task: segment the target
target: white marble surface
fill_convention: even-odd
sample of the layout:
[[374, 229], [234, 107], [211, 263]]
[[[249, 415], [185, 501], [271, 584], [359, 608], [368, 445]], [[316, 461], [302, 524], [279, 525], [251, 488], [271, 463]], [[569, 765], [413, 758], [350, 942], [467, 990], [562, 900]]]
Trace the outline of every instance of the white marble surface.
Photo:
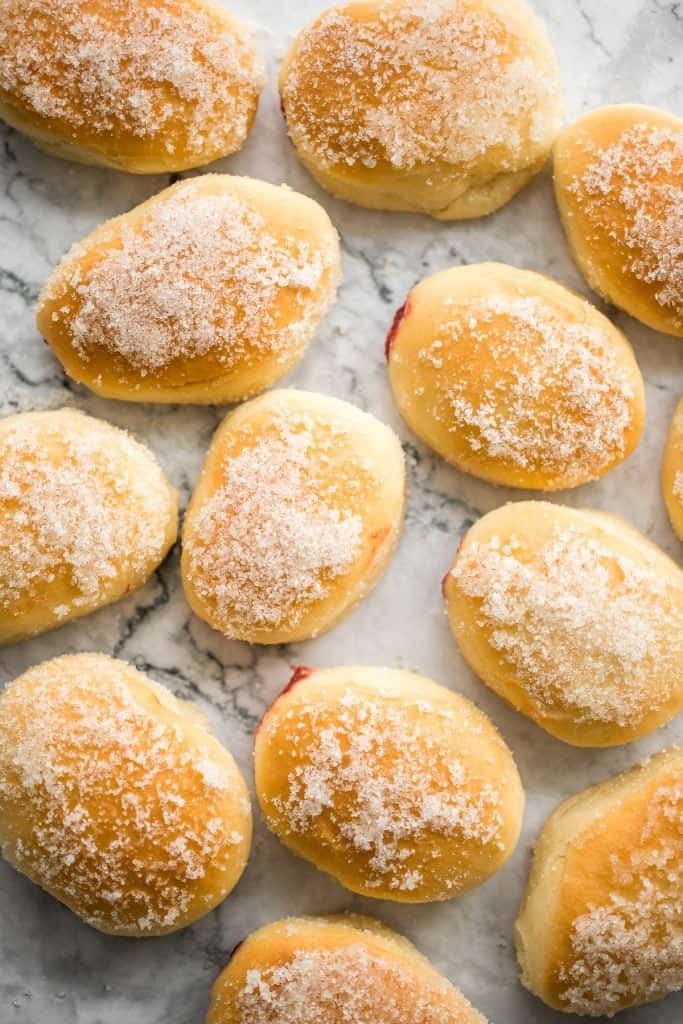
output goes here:
[[[595, 753], [563, 746], [508, 708], [468, 672], [450, 636], [442, 609], [439, 583], [463, 531], [474, 518], [506, 501], [527, 497], [478, 482], [444, 466], [411, 437], [391, 405], [382, 345], [394, 311], [418, 278], [451, 265], [493, 259], [546, 272], [582, 292], [587, 290], [571, 262], [554, 206], [547, 172], [498, 214], [478, 222], [445, 226], [420, 217], [371, 213], [339, 203], [320, 192], [298, 164], [285, 137], [274, 86], [278, 62], [295, 30], [325, 6], [324, 0], [231, 0], [231, 7], [254, 22], [260, 46], [267, 54], [270, 80], [252, 136], [242, 153], [216, 168], [287, 183], [324, 203], [343, 238], [345, 276], [340, 299], [290, 383], [346, 398], [395, 426], [404, 442], [412, 487], [406, 529], [398, 555], [378, 589], [344, 624], [315, 642], [280, 648], [254, 648], [226, 641], [191, 615], [180, 591], [177, 550], [143, 590], [83, 621], [0, 653], [0, 684], [41, 659], [76, 650], [100, 650], [131, 660], [179, 695], [199, 703], [251, 778], [251, 733], [258, 716], [286, 682], [291, 665], [386, 664], [417, 670], [471, 697], [490, 714], [514, 749], [529, 797], [523, 838], [512, 861], [484, 887], [449, 904], [413, 908], [361, 900], [285, 851], [258, 821], [251, 863], [236, 892], [220, 909], [192, 928], [166, 939], [133, 941], [101, 937], [3, 863], [0, 867], [0, 1022], [18, 1024], [201, 1024], [211, 983], [237, 941], [259, 925], [286, 914], [352, 909], [373, 913], [409, 936], [496, 1024], [537, 1024], [565, 1020], [526, 994], [518, 982], [510, 937], [534, 838], [543, 819], [561, 798], [683, 737], [681, 722], [625, 748]], [[0, 127], [0, 355], [3, 413], [71, 404], [135, 431], [155, 449], [186, 502], [221, 410], [142, 406], [102, 401], [67, 380], [34, 329], [33, 306], [41, 283], [68, 246], [105, 218], [123, 212], [169, 183], [168, 177], [139, 178], [78, 167], [44, 156], [13, 131]], [[534, 0], [559, 52], [570, 118], [599, 103], [634, 100], [659, 105], [682, 114], [683, 6], [661, 0]], [[554, 498], [572, 505], [602, 507], [626, 515], [680, 562], [683, 552], [667, 524], [658, 486], [658, 469], [667, 423], [683, 387], [683, 346], [607, 309], [632, 340], [648, 384], [649, 414], [646, 436], [636, 455], [603, 482]], [[683, 1019], [683, 994], [619, 1017], [623, 1024], [672, 1024]]]

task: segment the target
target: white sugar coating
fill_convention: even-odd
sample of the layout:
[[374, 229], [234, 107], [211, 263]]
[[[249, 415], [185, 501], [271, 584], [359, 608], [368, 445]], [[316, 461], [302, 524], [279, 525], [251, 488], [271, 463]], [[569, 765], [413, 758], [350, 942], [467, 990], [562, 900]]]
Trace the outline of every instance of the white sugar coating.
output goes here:
[[[619, 249], [623, 271], [632, 275], [639, 281], [655, 288], [655, 298], [661, 306], [683, 317], [683, 131], [638, 123], [627, 129], [613, 145], [602, 148], [591, 140], [583, 143], [591, 156], [586, 168], [569, 186], [593, 224], [608, 235]], [[604, 205], [605, 199], [616, 200], [624, 223], [616, 226]]]
[[320, 1024], [332, 1020], [338, 1024], [474, 1024], [474, 1020], [486, 1023], [444, 979], [427, 982], [405, 967], [371, 951], [359, 942], [336, 949], [300, 949], [284, 962], [267, 968], [250, 970], [236, 998], [236, 1007], [240, 1024]]
[[0, 4], [0, 89], [37, 116], [62, 121], [73, 131], [83, 130], [98, 135], [126, 132], [144, 140], [166, 135], [166, 148], [172, 153], [179, 145], [200, 154], [206, 150], [234, 149], [246, 138], [256, 96], [262, 86], [262, 71], [249, 44], [240, 31], [223, 23], [216, 11], [182, 0], [111, 0], [98, 4], [80, 0], [3, 0]]
[[674, 496], [678, 498], [683, 503], [683, 471], [677, 471], [674, 478], [673, 490]]
[[[516, 170], [539, 159], [539, 146], [552, 139], [557, 121], [557, 77], [553, 58], [541, 55], [534, 40], [526, 40], [507, 24], [505, 14], [493, 4], [480, 5], [462, 0], [410, 0], [380, 4], [371, 19], [355, 18], [343, 9], [332, 9], [301, 36], [285, 80], [283, 96], [288, 122], [297, 142], [326, 166], [337, 164], [372, 168], [384, 161], [401, 171], [438, 161], [457, 166], [481, 160], [494, 148], [500, 148], [500, 171]], [[524, 152], [530, 142], [536, 146], [531, 162]]]
[[655, 561], [641, 563], [570, 526], [557, 526], [550, 537], [536, 550], [530, 550], [513, 536], [506, 544], [494, 537], [490, 542], [465, 544], [451, 573], [463, 595], [482, 601], [476, 613], [478, 625], [487, 630], [487, 640], [507, 665], [512, 666], [520, 684], [543, 714], [555, 714], [558, 707], [566, 710], [575, 721], [585, 723], [614, 723], [621, 727], [632, 726], [671, 700], [683, 660], [683, 607], [681, 588], [664, 576]]
[[[560, 997], [573, 1012], [596, 1016], [614, 1014], [625, 1001], [648, 1001], [683, 988], [683, 939], [681, 894], [683, 890], [683, 776], [679, 773], [672, 783], [662, 786], [654, 793], [640, 840], [633, 848], [615, 853], [612, 862], [612, 887], [607, 902], [591, 909], [574, 920], [571, 929], [571, 960], [561, 969], [559, 979], [564, 986]], [[673, 834], [660, 835], [659, 818]]]
[[440, 707], [424, 699], [409, 701], [387, 688], [377, 696], [348, 687], [339, 697], [332, 710], [326, 701], [301, 703], [288, 711], [279, 727], [287, 748], [281, 752], [298, 760], [288, 777], [286, 794], [272, 799], [290, 834], [314, 834], [333, 851], [345, 846], [368, 858], [364, 885], [411, 892], [425, 882], [422, 869], [432, 861], [434, 839], [451, 840], [452, 862], [442, 892], [461, 888], [468, 877], [467, 865], [458, 861], [457, 848], [503, 851], [503, 794], [493, 783], [477, 775], [457, 753], [457, 734], [465, 732], [473, 736], [481, 732], [481, 723], [463, 707], [457, 710]]
[[568, 322], [552, 304], [534, 296], [493, 295], [459, 306], [454, 302], [453, 318], [442, 325], [436, 337], [418, 353], [421, 363], [440, 369], [447, 355], [454, 360], [453, 371], [430, 379], [438, 389], [432, 411], [435, 417], [453, 425], [448, 429], [462, 432], [472, 450], [525, 469], [541, 470], [550, 479], [595, 474], [625, 453], [626, 435], [634, 420], [634, 371], [625, 364], [612, 332], [589, 318]]
[[[65, 286], [74, 290], [77, 303], [74, 309], [68, 301], [53, 314], [53, 320], [66, 322], [72, 345], [81, 358], [88, 360], [94, 350], [106, 347], [143, 376], [161, 370], [175, 361], [211, 356], [224, 372], [256, 362], [266, 354], [285, 360], [306, 342], [333, 299], [337, 283], [337, 253], [333, 234], [318, 245], [292, 237], [276, 238], [269, 230], [265, 218], [237, 195], [201, 193], [193, 180], [176, 187], [148, 212], [139, 226], [112, 227], [109, 238], [115, 243], [87, 270], [79, 260], [88, 254], [88, 241], [75, 247], [43, 298], [58, 299]], [[279, 306], [284, 298], [295, 307], [285, 316]]]
[[[9, 685], [0, 698], [0, 829], [4, 852], [20, 870], [71, 906], [93, 926], [113, 930], [152, 932], [172, 927], [198, 897], [212, 906], [218, 895], [210, 878], [203, 893], [201, 881], [230, 862], [245, 836], [235, 824], [249, 819], [244, 794], [234, 795], [235, 774], [208, 745], [208, 737], [189, 743], [178, 721], [148, 708], [128, 679], [129, 667], [99, 655], [81, 655], [44, 663]], [[162, 687], [138, 676], [164, 711], [182, 716], [182, 705]], [[226, 801], [234, 801], [226, 815]]]
[[[326, 470], [335, 463], [335, 447], [349, 438], [342, 428], [322, 436], [309, 414], [275, 414], [265, 435], [245, 432], [243, 449], [221, 460], [222, 484], [194, 515], [187, 575], [200, 597], [215, 605], [217, 617], [226, 631], [297, 625], [309, 608], [329, 595], [332, 584], [352, 568], [365, 540], [362, 509], [344, 497], [337, 477], [321, 478], [316, 463]], [[358, 466], [339, 467], [339, 472], [363, 474], [361, 459]]]
[[43, 593], [51, 583], [65, 577], [74, 594], [60, 610], [63, 617], [73, 609], [90, 606], [116, 581], [152, 571], [165, 552], [168, 541], [169, 488], [152, 453], [126, 433], [100, 421], [70, 411], [45, 418], [17, 417], [12, 424], [0, 424], [0, 609], [10, 610], [18, 600]]

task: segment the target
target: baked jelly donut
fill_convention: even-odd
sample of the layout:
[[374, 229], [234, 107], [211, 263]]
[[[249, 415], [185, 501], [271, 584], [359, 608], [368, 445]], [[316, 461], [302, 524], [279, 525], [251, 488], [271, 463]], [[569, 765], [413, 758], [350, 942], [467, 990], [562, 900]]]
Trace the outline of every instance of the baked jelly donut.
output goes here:
[[288, 373], [301, 358], [320, 321], [333, 302], [340, 277], [339, 239], [325, 211], [316, 202], [289, 189], [247, 178], [224, 175], [206, 175], [178, 183], [129, 212], [104, 224], [71, 250], [46, 285], [39, 301], [37, 325], [70, 376], [104, 397], [135, 401], [212, 404], [234, 402], [264, 390]]
[[288, 847], [356, 893], [369, 897], [415, 903], [449, 899], [483, 882], [500, 868], [516, 847], [523, 814], [524, 794], [512, 754], [489, 719], [467, 699], [417, 675], [392, 669], [347, 667], [298, 671], [287, 689], [266, 713], [255, 741], [255, 777], [257, 796], [267, 825]]
[[0, 8], [0, 116], [50, 154], [83, 163], [137, 173], [162, 173], [197, 167], [235, 152], [242, 146], [251, 128], [263, 82], [262, 67], [245, 28], [219, 4], [209, 0], [4, 0]]
[[229, 415], [216, 433], [185, 518], [181, 569], [187, 600], [197, 615], [230, 638], [265, 644], [286, 643], [318, 636], [351, 611], [378, 581], [396, 547], [402, 527], [405, 492], [405, 466], [400, 442], [388, 427], [346, 402], [309, 392], [282, 389], [250, 401]]
[[301, 161], [323, 188], [340, 198], [369, 208], [423, 212], [445, 220], [477, 217], [497, 209], [513, 197], [543, 167], [561, 125], [562, 105], [557, 61], [542, 24], [522, 0], [365, 0], [332, 7], [299, 34], [283, 63], [280, 82], [282, 105], [291, 139]]
[[673, 528], [679, 538], [683, 541], [683, 398], [677, 408], [672, 421], [666, 445], [662, 469], [662, 486], [666, 505]]
[[583, 1016], [611, 1017], [619, 1011], [651, 1002], [683, 988], [683, 960], [681, 956], [683, 869], [683, 750], [674, 748], [657, 755], [630, 771], [600, 783], [562, 803], [545, 824], [535, 848], [534, 862], [516, 928], [516, 944], [524, 985], [551, 1007]]
[[680, 240], [683, 233], [683, 121], [665, 111], [639, 105], [625, 104], [598, 108], [583, 116], [561, 134], [554, 151], [555, 191], [562, 220], [575, 260], [590, 286], [607, 300], [655, 330], [683, 338], [683, 257]]
[[472, 1007], [463, 994], [436, 970], [408, 941], [372, 918], [350, 915], [285, 919], [259, 929], [238, 946], [214, 986], [206, 1024], [397, 1024], [487, 1024], [483, 1016]]
[[251, 810], [247, 787], [231, 755], [210, 732], [202, 714], [127, 664], [99, 654], [76, 654], [43, 662], [9, 684], [0, 695], [0, 849], [9, 862], [93, 927], [108, 934], [141, 937], [167, 934], [189, 925], [217, 906], [235, 886], [246, 865], [251, 839]]
[[57, 627], [115, 601], [143, 585], [163, 560], [177, 536], [177, 496], [151, 451], [124, 431], [73, 409], [24, 413], [0, 419], [0, 643], [8, 644]]
[[389, 374], [396, 404], [411, 429], [441, 456], [461, 470], [494, 483], [512, 487], [552, 491], [582, 485], [609, 472], [632, 452], [642, 436], [645, 416], [644, 383], [629, 342], [609, 320], [579, 296], [545, 276], [501, 264], [489, 263], [447, 269], [426, 279], [415, 287], [397, 316], [386, 343]]
[[450, 626], [467, 663], [487, 685], [556, 738], [579, 747], [610, 747], [640, 738], [672, 719], [683, 708], [683, 571], [627, 522], [607, 513], [573, 509], [541, 502], [522, 502], [504, 506], [480, 519], [465, 535], [443, 586]]

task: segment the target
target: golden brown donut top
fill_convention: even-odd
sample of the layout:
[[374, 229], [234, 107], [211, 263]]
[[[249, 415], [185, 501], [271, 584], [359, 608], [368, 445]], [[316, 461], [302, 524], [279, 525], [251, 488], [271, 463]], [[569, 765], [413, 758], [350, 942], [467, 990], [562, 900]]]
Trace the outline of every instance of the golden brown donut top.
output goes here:
[[596, 238], [604, 238], [614, 251], [623, 272], [642, 283], [655, 287], [655, 299], [660, 306], [670, 311], [683, 322], [683, 138], [683, 129], [636, 120], [608, 144], [601, 144], [589, 130], [577, 136], [576, 143], [582, 154], [580, 170], [571, 177], [568, 189], [573, 198], [580, 206]]
[[263, 355], [285, 352], [310, 330], [329, 302], [331, 289], [323, 286], [329, 274], [336, 275], [336, 249], [332, 230], [328, 242], [272, 233], [255, 200], [239, 194], [243, 179], [237, 179], [232, 193], [219, 176], [203, 176], [168, 190], [134, 214], [134, 222], [119, 218], [91, 239], [75, 246], [43, 294], [42, 303], [58, 298], [61, 305], [51, 315], [54, 323], [66, 322], [71, 345], [83, 361], [105, 349], [126, 370], [150, 376], [174, 368], [178, 374], [195, 380], [201, 371], [192, 369], [192, 361], [208, 357], [221, 373]]
[[356, 450], [357, 440], [341, 421], [315, 417], [305, 411], [274, 411], [266, 413], [264, 422], [248, 423], [223, 435], [225, 446], [215, 453], [217, 488], [191, 516], [191, 548], [186, 545], [187, 573], [199, 596], [215, 602], [224, 629], [229, 630], [231, 622], [238, 618], [241, 628], [295, 626], [312, 604], [326, 597], [337, 580], [350, 570], [363, 545], [365, 530], [361, 512], [364, 493], [371, 496], [377, 484], [374, 469], [365, 466], [362, 452]]
[[[659, 564], [645, 547], [637, 561], [629, 551], [621, 551], [569, 522], [556, 523], [542, 540], [535, 544], [520, 521], [519, 535], [464, 543], [451, 574], [463, 595], [478, 602], [477, 618], [495, 652], [513, 669], [521, 684], [540, 708], [551, 714], [556, 703], [566, 708], [576, 722], [613, 723], [626, 728], [669, 701], [683, 662], [683, 584], [663, 575]], [[653, 693], [652, 676], [663, 681]]]
[[[102, 588], [121, 574], [135, 575], [160, 560], [167, 546], [169, 488], [152, 453], [125, 432], [75, 411], [64, 410], [15, 416], [0, 423], [0, 610], [39, 592], [60, 573], [66, 572], [75, 609], [96, 603]], [[72, 609], [66, 604], [57, 614], [66, 618]]]
[[0, 815], [9, 856], [17, 867], [74, 909], [92, 925], [112, 932], [152, 934], [171, 929], [196, 899], [197, 887], [204, 882], [209, 910], [217, 901], [212, 885], [219, 871], [249, 837], [237, 826], [250, 819], [246, 787], [239, 794], [237, 769], [227, 754], [193, 716], [194, 740], [188, 743], [183, 707], [172, 695], [125, 664], [98, 654], [69, 656], [39, 665], [8, 685], [0, 698]]
[[[683, 877], [683, 772], [680, 765], [650, 788], [633, 806], [628, 797], [583, 835], [579, 843], [568, 851], [564, 865], [568, 889], [580, 911], [571, 921], [562, 958], [557, 970], [558, 993], [562, 1002], [574, 1013], [597, 1015], [615, 1012], [635, 997], [640, 1003], [680, 989], [683, 984], [683, 941], [681, 937]], [[587, 875], [585, 865], [594, 863], [597, 870]], [[615, 849], [614, 836], [620, 837]]]
[[[539, 30], [534, 20], [535, 35], [525, 38], [519, 4], [509, 5], [516, 13], [512, 20], [497, 4], [465, 0], [386, 0], [348, 4], [328, 11], [299, 36], [284, 70], [282, 94], [287, 120], [295, 142], [324, 166], [373, 167], [384, 164], [404, 172], [427, 163], [475, 164], [495, 150], [501, 171], [518, 169], [535, 160], [555, 131], [557, 75], [555, 60], [546, 39], [539, 48]], [[534, 153], [530, 162], [522, 156], [529, 145]], [[524, 8], [526, 20], [533, 19], [531, 10]]]
[[156, 139], [172, 153], [176, 150], [201, 152], [233, 148], [233, 140], [245, 138], [253, 112], [254, 96], [260, 90], [261, 74], [249, 45], [234, 22], [227, 20], [219, 7], [196, 0], [4, 0], [0, 8], [0, 90], [13, 105], [75, 138], [79, 132], [89, 135]]

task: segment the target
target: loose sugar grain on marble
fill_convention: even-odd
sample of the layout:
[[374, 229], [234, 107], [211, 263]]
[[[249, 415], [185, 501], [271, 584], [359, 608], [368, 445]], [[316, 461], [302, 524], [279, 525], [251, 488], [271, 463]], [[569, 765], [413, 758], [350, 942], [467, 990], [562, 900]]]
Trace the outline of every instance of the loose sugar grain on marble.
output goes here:
[[222, 467], [223, 483], [198, 512], [193, 523], [194, 537], [188, 575], [200, 596], [215, 603], [218, 617], [227, 633], [236, 621], [243, 627], [258, 628], [296, 625], [310, 606], [326, 597], [332, 584], [352, 568], [364, 537], [363, 521], [352, 500], [340, 503], [341, 487], [332, 479], [317, 487], [315, 461], [328, 466], [336, 448], [334, 432], [325, 442], [315, 430], [311, 418], [303, 416], [275, 419], [270, 436], [260, 439], [246, 436], [244, 449], [226, 459]]
[[[379, 7], [374, 20], [363, 20], [332, 9], [301, 40], [283, 91], [288, 118], [304, 147], [328, 167], [335, 164], [360, 165], [371, 168], [385, 160], [393, 167], [405, 171], [434, 160], [460, 166], [481, 158], [496, 146], [506, 152], [499, 169], [516, 169], [529, 137], [537, 142], [546, 138], [552, 125], [547, 103], [553, 94], [553, 68], [544, 74], [536, 64], [534, 49], [521, 38], [511, 44], [504, 20], [492, 11], [477, 11], [464, 4], [432, 0]], [[319, 104], [329, 91], [329, 81], [337, 83], [322, 118]], [[519, 126], [527, 121], [529, 126], [524, 136]]]
[[[590, 154], [586, 170], [572, 181], [570, 188], [595, 226], [606, 233], [619, 248], [623, 271], [633, 275], [640, 282], [656, 287], [655, 297], [661, 306], [672, 311], [683, 321], [683, 132], [641, 124], [628, 128], [613, 145], [601, 149], [592, 142], [584, 144]], [[605, 200], [613, 197], [626, 219], [625, 229], [617, 231], [613, 226], [610, 213], [604, 206]]]
[[[414, 702], [406, 709], [388, 693], [380, 699], [348, 691], [343, 694], [333, 716], [327, 707], [301, 706], [288, 714], [288, 742], [301, 762], [289, 775], [287, 794], [273, 803], [293, 834], [304, 833], [324, 819], [326, 829], [332, 829], [332, 847], [337, 845], [334, 833], [361, 855], [367, 855], [368, 885], [410, 892], [425, 882], [421, 868], [414, 861], [424, 862], [424, 851], [417, 848], [435, 835], [481, 848], [502, 849], [501, 793], [493, 785], [474, 778], [462, 760], [455, 755], [450, 744], [433, 730], [435, 717], [449, 734], [466, 728], [470, 735], [481, 728], [465, 714], [441, 710], [427, 701]], [[456, 864], [444, 892], [463, 883]]]
[[[447, 1004], [452, 991], [445, 981], [417, 985], [415, 974], [368, 950], [359, 942], [334, 950], [299, 950], [286, 962], [269, 968], [250, 970], [236, 1000], [241, 1024], [317, 1024], [330, 1019], [346, 1024], [460, 1024], [465, 1020], [465, 1010], [451, 1009]], [[463, 998], [463, 1007], [470, 1007]]]
[[[227, 825], [222, 809], [231, 781], [222, 765], [187, 747], [177, 726], [151, 714], [122, 680], [115, 661], [108, 672], [100, 656], [93, 655], [92, 671], [96, 687], [87, 681], [86, 656], [79, 656], [79, 665], [47, 663], [31, 670], [30, 699], [25, 696], [20, 685], [10, 684], [0, 702], [0, 805], [31, 808], [32, 830], [29, 840], [17, 839], [14, 860], [17, 867], [75, 905], [95, 927], [130, 929], [133, 925], [143, 932], [169, 928], [187, 909], [196, 883], [231, 856], [232, 849], [243, 840], [241, 833]], [[162, 687], [148, 683], [160, 704], [177, 711], [178, 705]], [[195, 803], [196, 814], [190, 814], [189, 800]]]
[[[85, 274], [79, 265], [58, 276], [52, 288], [72, 287], [79, 304], [74, 313], [68, 305], [53, 315], [55, 321], [65, 317], [70, 325], [71, 342], [80, 356], [87, 361], [94, 348], [107, 348], [144, 376], [168, 367], [173, 361], [213, 356], [224, 371], [264, 355], [285, 355], [305, 340], [332, 300], [337, 279], [324, 288], [324, 278], [330, 274], [337, 258], [332, 248], [314, 248], [310, 243], [292, 239], [277, 239], [270, 233], [262, 216], [237, 197], [224, 194], [197, 194], [194, 182], [187, 184], [156, 205], [139, 228], [123, 227], [120, 239]], [[295, 311], [290, 322], [285, 322], [277, 306], [285, 294], [294, 299]], [[77, 245], [71, 255], [77, 259], [83, 248]]]
[[111, 0], [97, 10], [82, 0], [60, 0], [58, 21], [53, 0], [4, 0], [0, 13], [0, 87], [40, 117], [62, 121], [73, 131], [84, 130], [102, 135], [124, 130], [142, 139], [168, 134], [167, 149], [175, 149], [170, 136], [178, 131], [179, 106], [184, 112], [186, 138], [183, 144], [192, 150], [229, 148], [246, 136], [255, 96], [262, 84], [262, 74], [244, 40], [239, 40], [212, 13], [178, 0], [154, 0], [145, 3]]
[[[607, 903], [593, 908], [573, 921], [571, 933], [571, 962], [560, 970], [560, 981], [565, 985], [560, 997], [573, 1012], [592, 1015], [613, 1014], [625, 1001], [654, 999], [665, 993], [683, 988], [683, 933], [681, 929], [681, 894], [683, 890], [683, 775], [673, 782], [658, 789], [652, 797], [650, 811], [638, 844], [632, 849], [614, 856], [612, 867], [612, 890]], [[665, 827], [674, 834], [652, 842], [658, 819], [664, 819]]]
[[[33, 590], [65, 573], [74, 591], [73, 608], [84, 607], [96, 601], [109, 582], [124, 574], [133, 576], [159, 560], [166, 546], [166, 521], [158, 512], [168, 504], [168, 492], [153, 457], [145, 448], [120, 431], [125, 447], [121, 450], [113, 441], [114, 427], [102, 432], [95, 420], [87, 420], [81, 428], [61, 423], [52, 427], [22, 422], [5, 429], [0, 438], [0, 608], [7, 608], [32, 594]], [[65, 604], [60, 613], [67, 616], [72, 608]], [[49, 454], [53, 446], [58, 455]]]
[[[489, 643], [514, 670], [540, 710], [547, 712], [560, 703], [580, 722], [614, 722], [625, 728], [666, 703], [683, 660], [683, 615], [680, 610], [680, 594], [652, 567], [640, 565], [570, 527], [558, 528], [537, 554], [531, 556], [514, 537], [507, 545], [495, 540], [466, 547], [452, 574], [465, 595], [480, 600], [479, 623], [488, 630]], [[672, 681], [653, 698], [652, 675]]]

